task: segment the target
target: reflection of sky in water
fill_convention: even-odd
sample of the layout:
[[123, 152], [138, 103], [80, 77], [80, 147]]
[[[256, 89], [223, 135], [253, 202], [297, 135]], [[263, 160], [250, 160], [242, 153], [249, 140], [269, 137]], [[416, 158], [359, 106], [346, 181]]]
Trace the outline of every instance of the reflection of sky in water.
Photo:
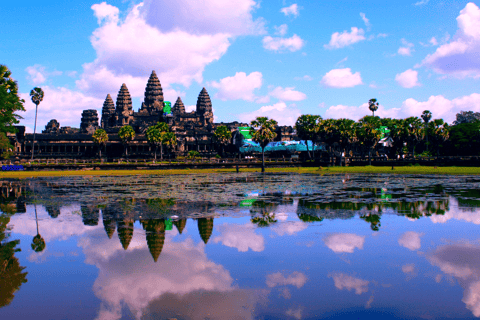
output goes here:
[[413, 219], [387, 212], [381, 215], [381, 226], [378, 232], [371, 231], [369, 222], [359, 219], [358, 214], [353, 219], [327, 219], [317, 222], [303, 222], [298, 217], [298, 200], [269, 208], [277, 221], [266, 227], [259, 227], [250, 221], [249, 208], [242, 209], [246, 215], [215, 218], [211, 237], [206, 245], [201, 239], [196, 221], [189, 218], [181, 235], [176, 228], [166, 231], [164, 244], [157, 262], [153, 261], [146, 240], [146, 233], [139, 222], [135, 222], [133, 234], [127, 250], [123, 249], [116, 231], [110, 240], [107, 236], [100, 216], [97, 226], [84, 226], [81, 214], [81, 205], [74, 202], [60, 208], [61, 214], [53, 220], [42, 205], [37, 205], [40, 232], [47, 244], [45, 251], [38, 253], [32, 251], [30, 244], [36, 231], [33, 205], [28, 204], [26, 213], [13, 215], [9, 224], [12, 228], [11, 239], [20, 239], [22, 251], [16, 254], [22, 266], [26, 266], [28, 282], [22, 285], [11, 304], [0, 310], [0, 319], [45, 319], [58, 318], [81, 319], [169, 319], [255, 319], [378, 318], [426, 319], [447, 318], [466, 319], [480, 317], [480, 239], [477, 232], [480, 222], [480, 208], [462, 208], [455, 197], [449, 197], [449, 210], [445, 214]]

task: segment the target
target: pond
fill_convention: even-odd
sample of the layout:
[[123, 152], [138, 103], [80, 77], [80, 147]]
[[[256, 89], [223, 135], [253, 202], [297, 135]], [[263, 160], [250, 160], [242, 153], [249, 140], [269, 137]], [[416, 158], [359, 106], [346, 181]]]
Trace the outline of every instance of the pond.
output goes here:
[[0, 319], [325, 319], [474, 319], [480, 317], [480, 177], [472, 176], [351, 174], [347, 175], [227, 173], [202, 175], [151, 176], [42, 178], [0, 181]]

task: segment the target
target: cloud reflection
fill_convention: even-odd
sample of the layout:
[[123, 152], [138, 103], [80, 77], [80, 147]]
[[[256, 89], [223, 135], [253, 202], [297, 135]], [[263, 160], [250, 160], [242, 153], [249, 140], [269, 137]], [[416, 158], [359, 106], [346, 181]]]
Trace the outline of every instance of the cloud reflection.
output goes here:
[[225, 246], [235, 248], [240, 252], [246, 252], [250, 249], [256, 252], [260, 252], [264, 250], [264, 240], [263, 236], [255, 233], [256, 226], [250, 223], [242, 225], [234, 224], [229, 224], [225, 223], [217, 227], [217, 229], [220, 233], [220, 235], [212, 239], [213, 243], [217, 243], [221, 242]]
[[336, 253], [341, 253], [345, 252], [349, 253], [353, 253], [355, 248], [362, 249], [365, 241], [365, 236], [359, 236], [355, 234], [347, 233], [334, 233], [325, 237], [323, 240], [326, 246], [330, 249]]
[[423, 236], [423, 233], [419, 233], [411, 231], [407, 231], [398, 239], [398, 243], [402, 246], [409, 249], [413, 251], [418, 250], [421, 248], [421, 241], [420, 237]]
[[268, 287], [272, 288], [276, 286], [282, 286], [291, 285], [295, 286], [299, 289], [300, 288], [306, 283], [307, 279], [306, 275], [300, 272], [294, 272], [290, 275], [286, 277], [280, 272], [278, 272], [271, 274], [267, 275], [266, 283]]
[[358, 278], [353, 277], [343, 273], [334, 273], [328, 275], [329, 278], [333, 278], [335, 287], [340, 290], [345, 289], [349, 291], [354, 290], [357, 295], [368, 292], [369, 281]]

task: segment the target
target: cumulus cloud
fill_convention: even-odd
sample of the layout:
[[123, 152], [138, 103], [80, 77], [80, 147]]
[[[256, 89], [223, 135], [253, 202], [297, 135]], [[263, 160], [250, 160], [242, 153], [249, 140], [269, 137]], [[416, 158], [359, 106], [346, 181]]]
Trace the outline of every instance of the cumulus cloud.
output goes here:
[[349, 291], [354, 290], [357, 295], [359, 295], [368, 291], [368, 287], [369, 281], [358, 278], [353, 277], [343, 273], [335, 273], [327, 275], [329, 278], [333, 278], [335, 287], [340, 290], [345, 289]]
[[354, 253], [355, 248], [362, 249], [365, 241], [365, 236], [360, 236], [355, 234], [347, 233], [336, 233], [326, 236], [323, 240], [327, 247], [336, 253]]
[[256, 97], [253, 91], [257, 89], [261, 88], [263, 80], [261, 72], [253, 72], [248, 75], [244, 72], [237, 72], [234, 76], [221, 79], [218, 83], [214, 81], [209, 84], [213, 87], [219, 89], [217, 93], [215, 94], [215, 98], [218, 98], [224, 101], [227, 100], [231, 100], [242, 99], [248, 101], [252, 101], [256, 99]]
[[326, 73], [323, 77], [321, 83], [322, 84], [328, 87], [335, 88], [348, 88], [353, 87], [357, 85], [363, 84], [361, 77], [360, 72], [352, 73], [350, 68], [345, 68], [341, 69], [334, 69]]
[[288, 28], [287, 24], [283, 24], [279, 26], [274, 26], [276, 36], [277, 35], [284, 36], [287, 32]]
[[442, 272], [448, 276], [453, 276], [464, 289], [463, 298], [462, 300], [475, 317], [480, 317], [480, 265], [478, 259], [480, 252], [478, 245], [473, 245], [469, 243], [457, 244], [442, 246], [427, 255], [427, 260], [433, 265], [439, 267]]
[[298, 118], [302, 113], [299, 109], [293, 106], [288, 108], [285, 102], [281, 101], [272, 105], [263, 106], [259, 109], [252, 112], [244, 113], [238, 115], [238, 120], [248, 123], [253, 120], [257, 117], [268, 117], [269, 119], [273, 119], [277, 121], [279, 125], [288, 125], [293, 126]]
[[[156, 70], [165, 92], [174, 91], [168, 88], [173, 83], [189, 86], [192, 81], [203, 82], [203, 69], [210, 63], [221, 58], [226, 52], [232, 39], [239, 35], [253, 35], [265, 33], [262, 19], [253, 20], [252, 13], [257, 7], [257, 2], [250, 0], [242, 0], [234, 2], [221, 2], [214, 0], [201, 1], [185, 0], [163, 3], [147, 0], [128, 10], [124, 19], [116, 7], [104, 3], [93, 5], [92, 9], [100, 24], [91, 37], [91, 42], [97, 56], [95, 61], [83, 64], [83, 73], [75, 84], [85, 93], [99, 98], [118, 91], [122, 83], [126, 83], [132, 97], [143, 97], [146, 82], [152, 70]], [[175, 49], [175, 54], [171, 54], [171, 48]]]
[[413, 43], [410, 43], [404, 39], [401, 39], [401, 41], [403, 45], [403, 47], [400, 47], [397, 52], [398, 54], [406, 56], [411, 56], [411, 53], [415, 50], [413, 49], [414, 45]]
[[419, 250], [421, 246], [421, 241], [420, 237], [424, 234], [411, 231], [408, 231], [403, 234], [398, 240], [398, 242], [400, 245], [413, 251], [415, 250]]
[[304, 46], [304, 42], [298, 35], [294, 34], [292, 37], [288, 38], [275, 37], [267, 36], [263, 38], [263, 47], [268, 50], [275, 51], [283, 51], [288, 50], [294, 52], [299, 50]]
[[27, 78], [32, 84], [36, 85], [44, 83], [47, 79], [47, 77], [52, 76], [57, 76], [62, 74], [62, 72], [60, 71], [47, 72], [46, 67], [39, 64], [35, 64], [35, 65], [27, 67], [25, 70], [26, 70], [28, 74]]
[[480, 77], [480, 57], [478, 53], [480, 50], [480, 8], [471, 1], [460, 11], [460, 15], [457, 18], [458, 29], [451, 42], [444, 44], [437, 48], [435, 52], [426, 56], [422, 64], [432, 69], [437, 73], [450, 75], [461, 78], [469, 76], [476, 78]]
[[307, 281], [307, 277], [303, 273], [299, 272], [294, 272], [290, 275], [286, 277], [280, 272], [279, 272], [267, 275], [266, 283], [268, 287], [272, 288], [278, 286], [283, 286], [290, 285], [298, 287], [296, 288], [301, 288], [306, 282]]
[[420, 84], [418, 81], [418, 72], [414, 70], [410, 69], [398, 74], [395, 77], [395, 81], [401, 86], [405, 88], [411, 88], [416, 86], [420, 86]]
[[263, 236], [255, 233], [256, 226], [250, 223], [249, 223], [244, 225], [230, 224], [223, 224], [217, 227], [216, 227], [220, 234], [220, 235], [212, 239], [212, 243], [217, 243], [221, 242], [225, 246], [235, 248], [240, 252], [246, 252], [250, 249], [256, 252], [260, 252], [264, 250], [264, 240]]
[[351, 33], [346, 30], [341, 33], [337, 32], [333, 33], [330, 40], [329, 44], [323, 46], [327, 49], [336, 49], [351, 45], [357, 42], [365, 40], [364, 31], [363, 29], [359, 29], [355, 27], [351, 27]]
[[287, 7], [281, 8], [280, 12], [284, 13], [286, 17], [287, 16], [291, 16], [298, 17], [299, 13], [299, 8], [297, 4], [293, 4]]
[[[446, 122], [451, 123], [456, 119], [455, 115], [463, 110], [470, 110], [476, 112], [480, 112], [480, 94], [474, 93], [470, 95], [457, 98], [451, 100], [447, 99], [441, 95], [435, 96], [430, 96], [427, 101], [418, 101], [412, 98], [406, 99], [399, 108], [395, 107], [387, 109], [381, 104], [375, 114], [381, 117], [387, 117], [400, 119], [412, 116], [420, 116], [423, 110], [429, 110], [433, 113], [433, 117], [437, 119], [441, 118]], [[324, 118], [334, 118], [332, 119], [346, 118], [354, 120], [358, 120], [366, 115], [370, 115], [371, 113], [368, 108], [368, 103], [364, 103], [359, 106], [354, 106], [338, 105], [329, 107], [322, 116]]]
[[[37, 132], [41, 132], [50, 119], [58, 119], [61, 126], [67, 126], [80, 127], [81, 112], [86, 109], [95, 109], [101, 116], [101, 110], [104, 100], [89, 96], [81, 92], [68, 89], [64, 87], [59, 87], [41, 86], [44, 93], [44, 98], [39, 107], [37, 122]], [[35, 117], [35, 105], [31, 100], [28, 93], [23, 93], [19, 95], [26, 101], [24, 105], [26, 112], [22, 114], [23, 118], [21, 124], [33, 128]]]
[[283, 88], [281, 87], [276, 87], [276, 88], [272, 90], [269, 94], [274, 97], [280, 100], [285, 101], [301, 101], [305, 99], [306, 99], [306, 94], [303, 93], [299, 91], [293, 90], [296, 88], [292, 87]]

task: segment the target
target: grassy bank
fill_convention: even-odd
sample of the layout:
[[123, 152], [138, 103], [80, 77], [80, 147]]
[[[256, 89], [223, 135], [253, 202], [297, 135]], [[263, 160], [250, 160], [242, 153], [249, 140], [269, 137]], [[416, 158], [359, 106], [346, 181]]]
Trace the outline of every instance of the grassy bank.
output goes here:
[[[344, 167], [284, 168], [266, 168], [266, 172], [284, 172], [307, 173], [321, 174], [364, 173], [410, 174], [441, 174], [464, 175], [462, 174], [475, 175], [480, 174], [480, 167], [436, 167], [416, 166], [394, 167], [394, 170], [390, 167], [382, 167], [367, 166], [363, 167]], [[52, 171], [10, 171], [0, 172], [0, 178], [16, 178], [47, 177], [84, 176], [105, 176], [128, 175], [165, 175], [188, 174], [203, 174], [214, 173], [237, 172], [234, 167], [229, 169], [184, 169], [162, 170], [90, 170]], [[240, 172], [260, 172], [260, 168], [241, 168]]]

